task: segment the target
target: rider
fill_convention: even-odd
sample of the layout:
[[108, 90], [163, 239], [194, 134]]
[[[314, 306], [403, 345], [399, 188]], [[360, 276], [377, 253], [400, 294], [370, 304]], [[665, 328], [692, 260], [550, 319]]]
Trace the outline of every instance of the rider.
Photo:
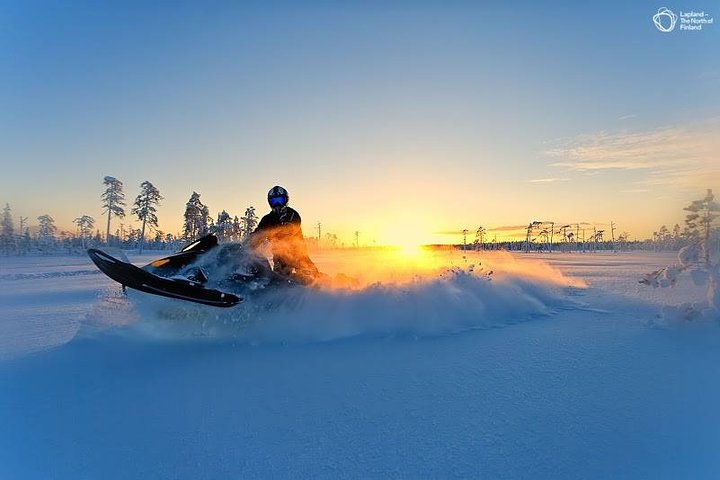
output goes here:
[[272, 211], [262, 218], [250, 238], [250, 245], [254, 250], [266, 240], [270, 241], [273, 258], [274, 271], [281, 274], [307, 284], [311, 283], [320, 275], [317, 268], [309, 257], [301, 229], [301, 218], [297, 211], [288, 206], [289, 198], [288, 192], [282, 187], [274, 186], [268, 193], [268, 202]]

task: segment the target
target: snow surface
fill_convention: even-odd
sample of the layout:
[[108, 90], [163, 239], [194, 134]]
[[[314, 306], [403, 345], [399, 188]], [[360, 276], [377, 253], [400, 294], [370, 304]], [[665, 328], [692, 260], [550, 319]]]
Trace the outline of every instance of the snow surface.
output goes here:
[[[0, 258], [0, 479], [251, 478], [720, 478], [720, 409], [720, 327], [709, 323], [670, 323], [657, 316], [663, 306], [702, 300], [705, 291], [688, 281], [672, 289], [653, 289], [637, 284], [642, 275], [675, 261], [672, 254], [631, 253], [565, 254], [445, 253], [406, 258], [399, 255], [373, 259], [374, 253], [330, 252], [317, 256], [321, 270], [351, 275], [360, 281], [355, 289], [292, 290], [281, 295], [270, 294], [225, 311], [132, 292], [126, 297], [84, 257]], [[129, 256], [140, 265], [156, 255]]]

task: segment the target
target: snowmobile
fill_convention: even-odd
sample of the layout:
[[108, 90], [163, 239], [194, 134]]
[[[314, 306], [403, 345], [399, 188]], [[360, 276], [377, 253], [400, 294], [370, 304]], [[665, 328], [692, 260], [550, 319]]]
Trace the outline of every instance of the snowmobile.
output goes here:
[[220, 244], [215, 234], [209, 234], [185, 246], [179, 251], [167, 257], [161, 258], [141, 267], [119, 259], [99, 249], [88, 249], [88, 255], [98, 268], [109, 277], [122, 285], [123, 290], [127, 287], [147, 293], [218, 307], [231, 307], [243, 301], [242, 295], [271, 286], [291, 286], [297, 284], [293, 279], [281, 275], [273, 271], [267, 258], [249, 250], [242, 243], [234, 242]]

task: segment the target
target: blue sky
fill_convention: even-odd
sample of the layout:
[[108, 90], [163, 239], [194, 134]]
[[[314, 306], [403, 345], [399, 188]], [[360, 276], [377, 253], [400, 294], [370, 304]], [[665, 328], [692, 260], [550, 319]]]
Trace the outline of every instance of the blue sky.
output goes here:
[[720, 26], [710, 26], [701, 32], [658, 32], [650, 18], [659, 8], [703, 10], [720, 16], [720, 8], [709, 2], [666, 4], [643, 2], [603, 4], [508, 2], [501, 4], [478, 2], [309, 2], [0, 2], [0, 155], [3, 160], [0, 201], [10, 203], [17, 217], [51, 213], [62, 226], [85, 213], [101, 219], [99, 199], [105, 174], [125, 181], [128, 199], [134, 198], [142, 180], [151, 180], [166, 197], [159, 215], [163, 230], [177, 231], [184, 205], [194, 189], [215, 215], [222, 208], [239, 215], [251, 204], [265, 211], [264, 193], [274, 184], [286, 185], [308, 228], [317, 221], [343, 236], [357, 229], [382, 244], [408, 232], [430, 242], [432, 232], [521, 224], [540, 218], [565, 222], [618, 222], [619, 228], [644, 237], [660, 224], [682, 221], [681, 207], [720, 182], [713, 153], [720, 131]]

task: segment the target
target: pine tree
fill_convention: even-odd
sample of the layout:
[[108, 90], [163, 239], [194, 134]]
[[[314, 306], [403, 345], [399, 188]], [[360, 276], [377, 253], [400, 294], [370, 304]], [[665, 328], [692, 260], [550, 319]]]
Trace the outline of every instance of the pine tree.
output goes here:
[[679, 224], [675, 224], [673, 227], [672, 231], [673, 248], [678, 248], [680, 244], [682, 239], [682, 235], [681, 228]]
[[720, 204], [716, 201], [711, 189], [708, 189], [706, 195], [703, 199], [694, 201], [687, 207], [683, 210], [690, 212], [686, 217], [685, 222], [690, 235], [694, 240], [699, 241], [702, 254], [703, 263], [708, 267], [710, 263], [710, 238], [714, 220], [719, 217], [720, 208]]
[[142, 222], [142, 226], [140, 236], [140, 253], [142, 253], [145, 239], [145, 235], [146, 225], [156, 229], [158, 228], [158, 220], [156, 214], [156, 207], [163, 198], [157, 188], [149, 181], [145, 181], [140, 184], [141, 192], [136, 198], [130, 214], [136, 215], [138, 219]]
[[24, 255], [28, 253], [31, 249], [32, 241], [28, 228], [25, 228], [19, 240], [19, 250], [20, 254]]
[[246, 209], [244, 216], [240, 219], [242, 228], [242, 232], [243, 238], [249, 237], [255, 229], [257, 225], [258, 221], [257, 217], [255, 213], [255, 209], [252, 205]]
[[9, 255], [16, 251], [16, 241], [14, 231], [13, 221], [9, 204], [6, 204], [3, 211], [0, 233], [0, 250], [5, 255]]
[[152, 241], [156, 244], [156, 248], [162, 246], [163, 240], [165, 237], [165, 233], [160, 230], [156, 229], [155, 234], [154, 240]]
[[139, 229], [130, 228], [130, 229], [127, 236], [127, 241], [132, 247], [138, 246], [141, 238], [141, 229], [137, 228]]
[[477, 250], [481, 248], [484, 248], [484, 239], [486, 231], [485, 227], [479, 226], [476, 232], [474, 242], [473, 240], [474, 249]]
[[175, 244], [176, 240], [175, 236], [173, 234], [169, 233], [168, 232], [165, 236], [164, 241], [165, 244], [171, 246]]
[[206, 234], [208, 230], [209, 210], [200, 200], [200, 194], [194, 191], [186, 205], [186, 209], [184, 214], [183, 237], [186, 241], [191, 241], [198, 237]]
[[224, 210], [218, 214], [217, 222], [214, 230], [218, 237], [220, 241], [228, 241], [233, 239], [233, 228], [231, 216]]
[[107, 212], [106, 244], [110, 242], [110, 225], [112, 215], [122, 218], [125, 218], [125, 212], [123, 207], [125, 206], [125, 197], [123, 191], [123, 183], [115, 178], [110, 176], [106, 176], [103, 183], [106, 187], [105, 192], [100, 196], [103, 203], [103, 212]]
[[690, 212], [686, 217], [686, 236], [690, 243], [681, 248], [678, 253], [679, 264], [674, 264], [647, 274], [640, 280], [641, 284], [657, 287], [668, 287], [676, 285], [679, 277], [684, 271], [689, 271], [694, 283], [699, 286], [706, 285], [706, 301], [702, 303], [684, 304], [672, 309], [667, 310], [687, 319], [694, 319], [702, 317], [720, 319], [720, 261], [713, 262], [711, 256], [717, 252], [717, 246], [711, 245], [711, 240], [717, 231], [715, 222], [720, 216], [720, 204], [715, 199], [712, 190], [708, 189], [704, 199], [694, 201], [683, 210]]
[[82, 216], [74, 219], [73, 221], [78, 227], [78, 233], [80, 237], [83, 249], [87, 248], [86, 243], [92, 236], [92, 231], [94, 227], [95, 220], [91, 217], [87, 215]]
[[236, 215], [233, 219], [232, 224], [232, 236], [234, 240], [238, 240], [242, 238], [242, 230], [239, 218]]
[[37, 218], [39, 223], [38, 238], [38, 242], [40, 249], [46, 252], [52, 249], [55, 244], [55, 232], [58, 230], [54, 224], [54, 219], [49, 215], [45, 214]]

